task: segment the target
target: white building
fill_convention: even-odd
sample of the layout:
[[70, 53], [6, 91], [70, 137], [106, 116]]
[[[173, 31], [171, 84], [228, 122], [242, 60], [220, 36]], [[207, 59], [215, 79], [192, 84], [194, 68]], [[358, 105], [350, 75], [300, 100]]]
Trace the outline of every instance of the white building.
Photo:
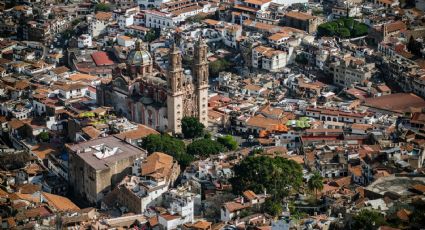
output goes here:
[[201, 198], [200, 194], [196, 194], [189, 192], [183, 187], [178, 187], [180, 188], [170, 190], [170, 191], [164, 194], [164, 203], [167, 207], [167, 213], [158, 216], [158, 221], [161, 226], [165, 229], [175, 229], [179, 226], [188, 223], [193, 223], [194, 219], [194, 212], [195, 202], [201, 203]]
[[293, 4], [299, 3], [300, 4], [306, 4], [310, 1], [306, 0], [272, 0], [273, 3], [277, 3], [282, 5], [289, 6]]
[[146, 27], [151, 28], [169, 28], [174, 27], [178, 19], [174, 17], [172, 13], [168, 13], [162, 12], [155, 10], [146, 10], [145, 13], [145, 23]]
[[135, 42], [135, 39], [132, 38], [124, 35], [120, 35], [118, 36], [117, 37], [117, 41], [118, 45], [126, 47], [129, 47], [134, 46]]
[[262, 69], [270, 71], [277, 71], [283, 68], [287, 65], [288, 57], [287, 52], [285, 51], [280, 50], [276, 50], [272, 48], [263, 46], [258, 46], [253, 49], [252, 54], [252, 64], [254, 68]]
[[98, 37], [98, 36], [107, 32], [107, 27], [112, 21], [112, 13], [108, 12], [100, 12], [96, 14], [92, 20], [90, 20], [88, 28], [89, 34], [93, 37]]
[[134, 163], [132, 169], [132, 175], [124, 179], [117, 188], [118, 192], [117, 202], [121, 205], [125, 206], [130, 212], [141, 213], [147, 210], [148, 207], [162, 204], [162, 197], [163, 193], [167, 192], [169, 188], [174, 182], [181, 171], [178, 164], [171, 156], [159, 152], [155, 152], [147, 157], [146, 159], [137, 159]]
[[356, 84], [360, 84], [364, 82], [362, 81], [369, 80], [372, 76], [373, 72], [375, 68], [375, 63], [366, 63], [364, 59], [350, 57], [341, 60], [341, 61], [331, 64], [331, 69], [333, 69], [334, 79], [334, 84], [335, 84], [341, 87], [351, 87]]
[[169, 0], [137, 0], [137, 4], [139, 5], [141, 9], [145, 9], [158, 8], [164, 3], [169, 2]]
[[113, 14], [113, 19], [118, 22], [118, 25], [121, 30], [123, 30], [127, 27], [134, 24], [134, 16], [138, 14], [140, 11], [139, 7], [138, 6], [136, 7], [125, 9], [114, 10], [112, 16]]
[[93, 46], [92, 41], [92, 36], [91, 36], [88, 34], [83, 34], [79, 36], [77, 40], [78, 48], [86, 48], [91, 47]]
[[85, 96], [88, 89], [88, 86], [84, 84], [78, 83], [71, 83], [69, 84], [57, 85], [59, 97], [63, 99], [79, 98]]

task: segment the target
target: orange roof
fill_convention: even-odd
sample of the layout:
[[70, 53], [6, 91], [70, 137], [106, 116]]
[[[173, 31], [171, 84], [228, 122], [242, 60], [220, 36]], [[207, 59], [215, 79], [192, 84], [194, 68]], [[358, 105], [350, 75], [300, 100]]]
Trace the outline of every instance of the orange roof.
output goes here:
[[304, 21], [307, 20], [315, 19], [316, 17], [312, 15], [300, 12], [295, 11], [291, 11], [287, 13], [286, 14], [285, 16], [293, 18]]
[[240, 204], [242, 203], [232, 201], [230, 202], [226, 202], [224, 205], [224, 207], [228, 210], [230, 211], [228, 212], [233, 212], [239, 210], [241, 210], [247, 208], [251, 206], [250, 203]]
[[269, 131], [276, 130], [278, 124], [286, 123], [281, 119], [275, 119], [267, 118], [261, 115], [257, 115], [248, 119], [247, 124], [247, 125], [261, 128], [267, 130], [265, 131]]
[[203, 221], [197, 221], [196, 223], [192, 224], [187, 224], [187, 227], [191, 228], [189, 229], [200, 230], [205, 230], [210, 229], [212, 224], [211, 222]]
[[396, 214], [399, 219], [403, 221], [409, 221], [409, 217], [411, 213], [411, 211], [404, 209], [400, 209], [402, 210], [399, 210]]
[[16, 82], [15, 87], [16, 89], [21, 90], [28, 88], [30, 85], [30, 83], [28, 81], [24, 80], [19, 80], [21, 81]]
[[150, 227], [153, 227], [157, 225], [158, 223], [158, 218], [159, 217], [155, 216], [148, 219], [148, 220]]
[[82, 131], [86, 134], [92, 139], [94, 139], [98, 138], [101, 134], [101, 132], [97, 129], [92, 126], [87, 126], [82, 128]]
[[40, 145], [35, 145], [31, 150], [31, 152], [35, 154], [38, 158], [42, 160], [46, 158], [49, 154], [57, 153], [58, 151], [58, 149], [54, 148], [52, 145], [48, 144], [38, 144]]
[[288, 33], [276, 33], [268, 37], [268, 39], [274, 41], [278, 41], [284, 38], [288, 38], [290, 37]]
[[249, 200], [253, 200], [257, 198], [257, 195], [251, 190], [247, 190], [243, 192], [244, 197], [245, 197]]
[[98, 12], [95, 16], [96, 19], [99, 20], [105, 21], [111, 19], [112, 17], [112, 12]]
[[14, 119], [10, 121], [9, 120], [8, 124], [10, 128], [14, 129], [18, 129], [24, 126], [26, 124], [20, 120]]
[[99, 79], [99, 77], [87, 74], [77, 73], [75, 74], [73, 74], [69, 76], [69, 79], [72, 81], [76, 81], [87, 80], [91, 81]]
[[172, 215], [167, 213], [165, 214], [160, 214], [161, 217], [168, 221], [169, 221], [180, 218], [180, 216], [178, 215]]
[[269, 2], [271, 2], [271, 0], [244, 0], [245, 3], [248, 3], [257, 5], [261, 5], [265, 4]]
[[138, 125], [138, 129], [125, 132], [124, 132], [114, 135], [117, 137], [124, 140], [125, 139], [137, 140], [145, 137], [151, 134], [158, 134], [160, 133], [151, 128], [144, 125]]
[[419, 184], [415, 185], [411, 188], [413, 188], [415, 190], [419, 191], [423, 193], [425, 193], [425, 185]]
[[43, 192], [42, 194], [45, 199], [46, 199], [48, 204], [53, 207], [58, 211], [74, 211], [79, 210], [81, 209], [72, 202], [72, 201], [65, 197], [48, 193]]
[[220, 24], [220, 21], [215, 20], [211, 19], [207, 19], [203, 20], [203, 22], [209, 25], [215, 25], [213, 26]]
[[362, 177], [362, 170], [360, 165], [352, 167], [351, 168], [350, 166], [349, 171], [356, 176], [360, 177], [361, 175]]
[[173, 157], [164, 153], [158, 152], [154, 152], [146, 158], [141, 167], [142, 169], [142, 176], [167, 177], [172, 167], [173, 163]]

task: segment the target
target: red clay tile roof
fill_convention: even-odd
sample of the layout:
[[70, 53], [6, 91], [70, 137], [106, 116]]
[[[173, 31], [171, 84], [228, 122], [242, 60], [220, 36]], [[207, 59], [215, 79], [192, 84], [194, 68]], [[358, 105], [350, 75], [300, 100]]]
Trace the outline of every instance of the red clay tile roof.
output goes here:
[[250, 200], [253, 200], [257, 198], [257, 196], [253, 191], [249, 190], [243, 192], [244, 198], [245, 196], [248, 200], [252, 201]]
[[304, 21], [306, 20], [315, 19], [316, 17], [312, 15], [305, 13], [295, 11], [291, 11], [287, 13], [286, 14], [285, 16], [292, 18], [293, 18]]
[[65, 197], [48, 193], [43, 192], [42, 194], [45, 199], [46, 199], [48, 204], [54, 208], [59, 211], [73, 211], [80, 210], [80, 208], [72, 202], [72, 201]]
[[109, 56], [106, 52], [100, 51], [96, 51], [98, 52], [95, 52], [91, 55], [93, 59], [93, 60], [97, 66], [106, 66], [113, 65], [114, 63], [114, 62]]
[[364, 105], [370, 107], [399, 113], [402, 112], [408, 112], [412, 108], [421, 108], [425, 107], [425, 100], [418, 96], [414, 94], [410, 93], [398, 93], [394, 94], [386, 95], [380, 97], [372, 98], [368, 98], [364, 100]]

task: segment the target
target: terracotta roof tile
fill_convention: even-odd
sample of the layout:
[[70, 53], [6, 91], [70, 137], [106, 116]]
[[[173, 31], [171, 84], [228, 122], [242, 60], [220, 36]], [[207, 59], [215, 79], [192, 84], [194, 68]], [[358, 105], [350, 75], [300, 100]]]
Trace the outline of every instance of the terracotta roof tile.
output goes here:
[[75, 211], [80, 210], [80, 208], [72, 202], [72, 201], [65, 197], [48, 193], [43, 192], [42, 194], [45, 199], [46, 199], [48, 204], [54, 208], [59, 211]]

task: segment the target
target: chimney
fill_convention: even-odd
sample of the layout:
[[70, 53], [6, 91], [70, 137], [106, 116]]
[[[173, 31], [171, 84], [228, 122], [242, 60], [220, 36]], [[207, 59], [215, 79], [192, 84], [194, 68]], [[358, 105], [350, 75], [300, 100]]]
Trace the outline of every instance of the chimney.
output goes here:
[[241, 204], [244, 204], [244, 197], [242, 196], [240, 200]]

